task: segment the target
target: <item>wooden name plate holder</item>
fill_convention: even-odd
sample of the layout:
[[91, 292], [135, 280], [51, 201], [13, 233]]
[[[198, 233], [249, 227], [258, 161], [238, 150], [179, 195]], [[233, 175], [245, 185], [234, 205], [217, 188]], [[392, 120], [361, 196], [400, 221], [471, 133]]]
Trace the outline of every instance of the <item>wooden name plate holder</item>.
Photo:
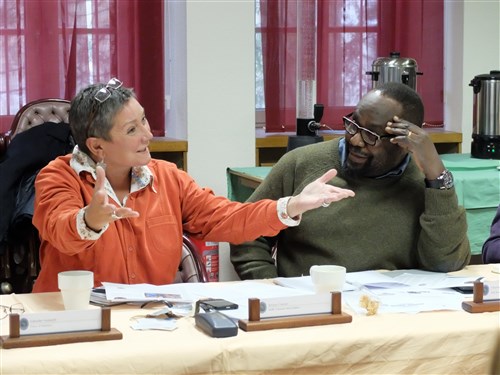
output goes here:
[[474, 313], [491, 312], [500, 311], [500, 300], [488, 300], [484, 301], [484, 284], [480, 281], [475, 281], [473, 287], [473, 301], [464, 301], [462, 304], [462, 308], [466, 311], [470, 313]]
[[291, 328], [322, 325], [348, 323], [352, 322], [352, 316], [341, 311], [341, 292], [332, 292], [332, 306], [330, 314], [323, 314], [305, 315], [284, 317], [260, 319], [260, 300], [255, 298], [249, 298], [249, 320], [239, 320], [239, 327], [245, 331], [255, 331], [276, 329], [285, 328]]
[[20, 336], [20, 316], [17, 314], [9, 314], [9, 336], [2, 336], [1, 339], [2, 348], [6, 349], [17, 348], [55, 345], [82, 342], [113, 340], [119, 340], [123, 338], [122, 333], [116, 329], [110, 327], [111, 323], [111, 312], [109, 308], [102, 308], [101, 320], [102, 320], [101, 330], [70, 332], [32, 335]]

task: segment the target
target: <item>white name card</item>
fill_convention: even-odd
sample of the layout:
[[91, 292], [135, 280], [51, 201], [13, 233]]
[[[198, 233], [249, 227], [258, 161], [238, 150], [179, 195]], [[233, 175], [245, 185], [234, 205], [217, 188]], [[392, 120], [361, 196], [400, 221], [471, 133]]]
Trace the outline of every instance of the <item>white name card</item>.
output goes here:
[[331, 293], [320, 293], [318, 294], [312, 294], [287, 297], [264, 298], [260, 300], [260, 314], [261, 318], [267, 318], [302, 315], [332, 313], [332, 297]]
[[102, 329], [102, 309], [91, 307], [89, 309], [81, 310], [73, 310], [55, 311], [35, 313], [25, 313], [20, 316], [20, 336], [26, 335], [43, 334], [97, 330]]
[[486, 281], [484, 283], [483, 296], [484, 300], [493, 300], [500, 299], [500, 281]]

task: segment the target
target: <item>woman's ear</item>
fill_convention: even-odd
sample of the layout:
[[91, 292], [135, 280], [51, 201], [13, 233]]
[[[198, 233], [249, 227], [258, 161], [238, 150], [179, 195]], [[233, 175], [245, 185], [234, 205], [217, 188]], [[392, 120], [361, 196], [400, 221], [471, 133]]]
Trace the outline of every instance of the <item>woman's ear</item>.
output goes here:
[[102, 139], [94, 137], [88, 137], [86, 141], [86, 145], [91, 153], [92, 155], [96, 156], [99, 160], [103, 158], [104, 151], [102, 147]]

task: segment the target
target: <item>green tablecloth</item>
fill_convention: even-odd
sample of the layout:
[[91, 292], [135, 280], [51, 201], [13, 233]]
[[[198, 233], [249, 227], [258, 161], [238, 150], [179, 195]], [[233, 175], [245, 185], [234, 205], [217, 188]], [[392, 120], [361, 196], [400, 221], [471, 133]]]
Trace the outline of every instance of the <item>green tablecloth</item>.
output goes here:
[[[446, 167], [453, 172], [459, 204], [463, 205], [466, 210], [468, 226], [468, 235], [471, 245], [471, 254], [480, 254], [484, 242], [488, 236], [493, 217], [500, 202], [500, 160], [491, 160], [471, 158], [471, 154], [442, 154], [442, 159]], [[228, 195], [229, 199], [244, 202], [255, 190], [247, 186], [243, 186], [230, 174], [231, 170], [264, 180], [272, 167], [245, 167], [243, 168], [228, 168], [227, 178], [228, 182]]]
[[453, 174], [459, 203], [466, 208], [468, 227], [468, 235], [471, 245], [472, 254], [481, 254], [482, 245], [488, 236], [493, 218], [500, 203], [500, 160], [493, 160], [472, 158], [470, 154], [443, 154], [441, 157], [445, 165]]
[[262, 180], [264, 180], [267, 175], [270, 171], [272, 167], [232, 167], [227, 169], [227, 180], [228, 198], [234, 201], [244, 202], [248, 199], [255, 189], [244, 185], [238, 182], [238, 178], [230, 172], [232, 171]]

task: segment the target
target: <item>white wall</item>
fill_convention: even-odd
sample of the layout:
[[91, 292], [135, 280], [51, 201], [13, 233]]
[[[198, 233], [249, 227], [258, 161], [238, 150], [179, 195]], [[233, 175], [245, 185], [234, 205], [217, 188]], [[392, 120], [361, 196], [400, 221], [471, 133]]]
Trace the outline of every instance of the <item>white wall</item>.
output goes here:
[[166, 1], [164, 9], [166, 22], [165, 27], [165, 63], [166, 119], [166, 133], [168, 137], [179, 139], [187, 139], [187, 65], [186, 61], [187, 57], [186, 42], [186, 5], [184, 1]]
[[[168, 43], [177, 43], [171, 65], [167, 62], [167, 92], [172, 94], [172, 106], [167, 114], [167, 132], [169, 136], [187, 139], [189, 144], [188, 161], [188, 170], [201, 186], [209, 186], [219, 195], [227, 196], [226, 168], [230, 166], [251, 166], [255, 163], [254, 97], [254, 0], [229, 0], [207, 1], [188, 0], [183, 1], [167, 1], [170, 12]], [[447, 130], [462, 132], [464, 140], [462, 152], [470, 152], [473, 94], [468, 84], [475, 75], [487, 73], [491, 70], [500, 69], [500, 2], [484, 0], [445, 0], [445, 125]], [[237, 278], [228, 259], [228, 244], [221, 244], [221, 280], [229, 280]], [[179, 21], [185, 18], [185, 24]]]
[[482, 0], [456, 0], [452, 1], [445, 1], [445, 88], [444, 92], [445, 106], [445, 129], [461, 132], [463, 136], [462, 152], [469, 153], [471, 148], [472, 135], [473, 91], [469, 84], [476, 75], [487, 74], [492, 70], [500, 70], [500, 1]]
[[[232, 166], [249, 166], [255, 164], [255, 75], [254, 38], [255, 34], [254, 1], [236, 1], [232, 0], [206, 1], [187, 0], [186, 5], [186, 18], [187, 116], [186, 120], [189, 149], [188, 154], [188, 173], [202, 186], [212, 187], [216, 194], [227, 196], [226, 168]], [[236, 279], [236, 275], [229, 261], [228, 244], [220, 244], [220, 280]]]

